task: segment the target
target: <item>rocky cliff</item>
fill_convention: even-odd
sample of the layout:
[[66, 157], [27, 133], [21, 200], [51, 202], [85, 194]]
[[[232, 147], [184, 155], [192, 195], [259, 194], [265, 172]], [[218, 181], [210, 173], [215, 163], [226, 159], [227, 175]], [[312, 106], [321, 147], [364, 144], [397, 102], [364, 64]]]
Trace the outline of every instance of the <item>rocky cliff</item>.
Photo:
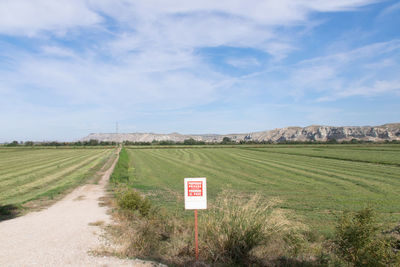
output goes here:
[[164, 134], [146, 133], [93, 133], [82, 139], [82, 141], [86, 141], [93, 139], [100, 141], [112, 141], [119, 142], [126, 141], [139, 142], [164, 141], [168, 140], [178, 142], [182, 142], [186, 139], [192, 138], [199, 141], [212, 142], [220, 142], [224, 137], [228, 137], [237, 142], [242, 140], [253, 141], [270, 141], [274, 142], [295, 141], [328, 141], [334, 139], [338, 141], [349, 141], [353, 139], [368, 141], [382, 142], [386, 140], [396, 140], [400, 141], [400, 122], [393, 124], [387, 124], [380, 126], [372, 126], [354, 127], [348, 126], [342, 127], [324, 126], [292, 127], [283, 128], [266, 131], [241, 134], [235, 134], [219, 135], [215, 134], [193, 135], [185, 135], [177, 133]]

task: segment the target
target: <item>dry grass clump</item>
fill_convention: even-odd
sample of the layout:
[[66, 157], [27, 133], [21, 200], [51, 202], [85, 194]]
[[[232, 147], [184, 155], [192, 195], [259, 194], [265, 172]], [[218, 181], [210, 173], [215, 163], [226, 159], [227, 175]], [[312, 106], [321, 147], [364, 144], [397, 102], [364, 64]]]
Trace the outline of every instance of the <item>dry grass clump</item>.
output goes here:
[[[276, 207], [278, 200], [266, 200], [258, 195], [248, 196], [232, 197], [232, 192], [224, 192], [208, 210], [200, 213], [199, 233], [200, 249], [200, 261], [214, 265], [267, 265], [284, 266], [280, 263], [282, 258], [294, 259], [302, 252], [306, 242], [304, 236], [300, 233], [304, 230], [304, 226], [289, 221], [283, 212]], [[193, 221], [186, 221], [176, 214], [174, 215], [154, 206], [150, 206], [149, 211], [143, 214], [135, 204], [133, 210], [122, 206], [118, 194], [114, 203], [120, 207], [119, 211], [114, 214], [119, 224], [112, 227], [114, 242], [120, 245], [115, 253], [121, 256], [157, 260], [168, 264], [181, 266], [193, 264], [194, 254], [194, 242]]]
[[228, 191], [223, 193], [212, 206], [208, 212], [201, 216], [200, 230], [201, 238], [201, 255], [205, 260], [216, 263], [245, 265], [252, 264], [266, 264], [270, 260], [290, 256], [290, 257], [297, 256], [305, 243], [305, 239], [300, 232], [304, 230], [304, 226], [292, 222], [288, 220], [283, 212], [275, 206], [280, 202], [276, 199], [266, 200], [257, 194], [250, 197], [242, 196], [238, 196]]
[[106, 223], [105, 222], [101, 220], [97, 220], [99, 221], [92, 222], [87, 225], [91, 226], [102, 226]]
[[184, 224], [182, 220], [178, 220], [176, 216], [172, 216], [160, 208], [152, 207], [149, 212], [145, 217], [139, 212], [130, 212], [126, 210], [120, 210], [113, 215], [119, 223], [109, 228], [115, 243], [120, 245], [112, 252], [120, 256], [136, 258], [156, 260], [175, 265], [183, 265], [191, 259], [190, 254], [192, 236], [188, 226]]

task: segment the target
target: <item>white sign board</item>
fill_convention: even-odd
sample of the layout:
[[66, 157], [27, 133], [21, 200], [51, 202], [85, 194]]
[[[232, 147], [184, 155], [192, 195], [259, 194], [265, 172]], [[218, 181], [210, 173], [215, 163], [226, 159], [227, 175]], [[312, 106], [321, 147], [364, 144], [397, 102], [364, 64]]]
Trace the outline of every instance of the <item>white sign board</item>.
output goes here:
[[207, 209], [207, 195], [206, 178], [184, 178], [185, 209]]

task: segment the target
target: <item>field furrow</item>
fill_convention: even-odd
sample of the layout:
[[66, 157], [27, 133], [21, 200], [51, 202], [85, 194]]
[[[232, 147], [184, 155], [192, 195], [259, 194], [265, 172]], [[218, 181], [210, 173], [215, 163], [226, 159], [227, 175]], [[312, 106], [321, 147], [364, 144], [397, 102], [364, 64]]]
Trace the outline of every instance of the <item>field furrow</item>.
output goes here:
[[[56, 149], [52, 148], [44, 149], [30, 149], [22, 148], [12, 150], [6, 149], [0, 150], [0, 160], [2, 168], [0, 174], [0, 205], [17, 204], [21, 204], [39, 197], [46, 196], [50, 197], [63, 191], [79, 184], [87, 178], [90, 174], [99, 169], [104, 162], [111, 156], [114, 149], [91, 149], [87, 148], [83, 149]], [[7, 164], [2, 160], [8, 158]], [[8, 153], [11, 156], [7, 157]]]
[[292, 210], [293, 216], [323, 231], [330, 231], [338, 212], [345, 210], [355, 210], [370, 205], [376, 207], [381, 216], [381, 221], [396, 223], [400, 220], [398, 209], [400, 205], [400, 168], [397, 164], [400, 154], [400, 150], [397, 146], [388, 147], [332, 146], [322, 147], [317, 146], [276, 148], [276, 146], [268, 146], [261, 148], [215, 148], [189, 149], [181, 148], [159, 149], [129, 149], [132, 169], [132, 184], [162, 206], [183, 213], [183, 177], [207, 177], [209, 201], [213, 201], [220, 192], [225, 189], [251, 194], [258, 193], [265, 197], [279, 197], [282, 201], [281, 208]]

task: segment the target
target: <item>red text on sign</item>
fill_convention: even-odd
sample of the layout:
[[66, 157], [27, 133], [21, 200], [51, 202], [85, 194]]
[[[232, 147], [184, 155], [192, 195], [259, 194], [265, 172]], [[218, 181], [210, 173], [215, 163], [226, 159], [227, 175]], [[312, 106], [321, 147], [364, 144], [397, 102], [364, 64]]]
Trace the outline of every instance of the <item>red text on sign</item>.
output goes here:
[[194, 196], [203, 196], [203, 182], [201, 181], [188, 181], [188, 195], [189, 197]]

